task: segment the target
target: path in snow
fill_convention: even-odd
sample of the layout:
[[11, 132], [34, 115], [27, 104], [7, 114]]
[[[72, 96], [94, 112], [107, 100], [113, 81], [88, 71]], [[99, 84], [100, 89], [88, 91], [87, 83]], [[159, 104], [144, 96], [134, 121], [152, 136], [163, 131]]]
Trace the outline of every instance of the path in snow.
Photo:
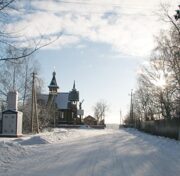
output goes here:
[[104, 130], [107, 132], [102, 133], [102, 130], [97, 131], [95, 137], [92, 136], [80, 138], [76, 138], [76, 140], [67, 140], [54, 144], [48, 144], [32, 146], [24, 146], [28, 155], [25, 157], [18, 160], [10, 165], [8, 170], [1, 172], [0, 170], [0, 176], [176, 176], [180, 175], [180, 143], [177, 141], [149, 135], [133, 130], [126, 129], [122, 130]]

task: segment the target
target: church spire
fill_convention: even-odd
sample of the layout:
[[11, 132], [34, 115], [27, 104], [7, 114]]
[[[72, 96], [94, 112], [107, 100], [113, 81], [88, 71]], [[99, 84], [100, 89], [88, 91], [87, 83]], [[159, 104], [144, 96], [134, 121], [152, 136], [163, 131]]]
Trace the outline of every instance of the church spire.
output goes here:
[[53, 75], [53, 76], [49, 86], [48, 86], [50, 94], [51, 93], [57, 93], [57, 89], [60, 87], [57, 85], [56, 78], [56, 73], [54, 70]]
[[75, 80], [74, 79], [73, 90], [76, 90], [75, 84]]
[[79, 91], [76, 90], [75, 81], [74, 81], [73, 85], [73, 89], [69, 92], [69, 96], [68, 100], [72, 102], [76, 102], [79, 101]]

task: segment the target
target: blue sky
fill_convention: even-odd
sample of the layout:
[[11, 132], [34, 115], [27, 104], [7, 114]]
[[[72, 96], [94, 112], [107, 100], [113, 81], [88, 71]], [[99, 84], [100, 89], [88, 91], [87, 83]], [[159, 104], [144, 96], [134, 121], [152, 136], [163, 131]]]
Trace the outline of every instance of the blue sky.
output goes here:
[[[157, 14], [161, 12], [160, 7], [160, 3], [164, 4], [169, 3], [168, 7], [170, 16], [174, 15], [180, 0], [153, 0], [149, 1], [143, 0], [66, 0], [34, 0], [32, 1], [23, 1], [22, 6], [27, 10], [15, 12], [20, 13], [21, 17], [15, 24], [8, 24], [6, 29], [19, 31], [23, 41], [28, 38], [33, 46], [34, 39], [39, 39], [42, 35], [41, 44], [46, 43], [56, 38], [58, 33], [62, 35], [57, 41], [37, 52], [35, 58], [41, 63], [41, 75], [45, 82], [46, 88], [50, 82], [55, 65], [57, 80], [60, 87], [60, 91], [64, 92], [68, 91], [72, 88], [73, 82], [75, 79], [77, 88], [80, 92], [81, 99], [85, 99], [84, 105], [85, 115], [89, 114], [93, 115], [92, 106], [101, 99], [105, 100], [110, 107], [105, 121], [110, 123], [119, 122], [119, 111], [122, 110], [123, 115], [127, 112], [130, 99], [129, 94], [131, 90], [136, 88], [136, 78], [140, 65], [146, 63], [151, 51], [154, 47], [154, 36], [158, 35], [161, 29], [168, 29], [169, 23], [162, 22]], [[43, 91], [47, 92], [47, 88]]]

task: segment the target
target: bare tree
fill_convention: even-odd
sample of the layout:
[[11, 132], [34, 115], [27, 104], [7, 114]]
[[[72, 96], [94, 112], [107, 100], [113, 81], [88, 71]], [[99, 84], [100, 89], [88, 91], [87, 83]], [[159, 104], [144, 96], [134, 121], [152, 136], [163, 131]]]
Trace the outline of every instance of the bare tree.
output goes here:
[[[16, 60], [10, 60], [6, 61], [0, 65], [0, 98], [1, 102], [6, 102], [7, 93], [11, 90], [17, 90], [19, 93], [19, 102], [21, 106], [21, 110], [23, 110], [23, 108], [27, 99], [31, 96], [31, 73], [36, 70], [39, 71], [40, 66], [38, 62], [29, 57], [27, 57], [22, 59]], [[9, 56], [10, 54], [13, 58], [13, 55], [16, 55], [16, 51], [9, 49], [8, 54]]]
[[[179, 94], [180, 89], [178, 81], [179, 74], [177, 74], [180, 60], [173, 61], [175, 56], [171, 54], [166, 54], [171, 52], [172, 53], [174, 48], [170, 47], [161, 42], [158, 42], [158, 46], [152, 55], [150, 59], [149, 66], [143, 69], [142, 73], [138, 79], [138, 88], [135, 95], [136, 99], [136, 111], [141, 113], [141, 117], [145, 120], [155, 119], [160, 118], [173, 118], [176, 113], [177, 102], [179, 101]], [[160, 40], [163, 41], [163, 38]]]
[[[25, 36], [22, 37], [19, 33], [21, 32], [17, 31], [8, 31], [6, 27], [8, 25], [6, 24], [11, 24], [15, 26], [16, 25], [15, 21], [23, 15], [17, 12], [23, 11], [27, 11], [28, 9], [29, 8], [23, 9], [22, 10], [21, 4], [27, 2], [24, 0], [21, 1], [17, 0], [0, 0], [0, 47], [1, 51], [0, 56], [0, 61], [15, 60], [21, 59], [27, 57], [28, 57], [43, 47], [49, 45], [59, 39], [59, 38], [62, 34], [63, 33], [57, 34], [56, 33], [53, 37], [47, 36], [40, 34], [39, 35], [36, 39], [32, 38], [28, 38]], [[16, 51], [16, 55], [7, 55], [7, 51], [6, 51], [9, 47], [14, 48], [12, 49]], [[13, 16], [13, 12], [17, 14]], [[44, 39], [46, 39], [46, 42], [44, 42]], [[31, 8], [30, 6], [29, 9]]]
[[93, 108], [94, 112], [94, 116], [97, 120], [98, 125], [99, 124], [103, 121], [104, 121], [106, 113], [107, 112], [109, 108], [107, 104], [104, 100], [100, 100], [102, 101], [98, 101]]
[[173, 110], [173, 105], [174, 101], [173, 92], [174, 88], [172, 84], [171, 85], [172, 79], [172, 74], [168, 72], [166, 67], [162, 61], [160, 60], [152, 60], [151, 58], [150, 67], [147, 68], [143, 70], [143, 72], [139, 77], [138, 82], [139, 86], [137, 91], [136, 92], [136, 102], [140, 104], [139, 105], [135, 107], [140, 108], [142, 113], [143, 113], [143, 119], [146, 120], [152, 120], [154, 119], [163, 117], [164, 118], [172, 118]]

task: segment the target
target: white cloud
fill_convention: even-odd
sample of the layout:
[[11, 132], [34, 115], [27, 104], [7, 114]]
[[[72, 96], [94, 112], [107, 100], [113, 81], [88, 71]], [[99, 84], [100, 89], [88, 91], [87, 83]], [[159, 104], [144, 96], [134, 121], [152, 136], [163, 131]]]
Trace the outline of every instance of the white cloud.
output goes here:
[[[62, 46], [67, 46], [71, 45], [76, 44], [80, 41], [79, 38], [80, 37], [72, 36], [71, 36], [64, 35], [60, 36], [60, 38], [54, 42], [50, 45], [49, 45], [43, 49], [56, 49], [64, 47]], [[48, 38], [47, 40], [46, 40], [42, 42], [47, 43], [49, 42]]]
[[[142, 57], [148, 54], [153, 47], [153, 35], [158, 33], [159, 29], [163, 27], [160, 21], [157, 21], [157, 17], [154, 15], [153, 11], [157, 10], [159, 7], [160, 0], [153, 0], [149, 1], [143, 0], [134, 0], [133, 2], [130, 0], [122, 1], [124, 0], [103, 0], [95, 1], [97, 0], [85, 1], [65, 1], [63, 1], [68, 3], [61, 3], [57, 1], [41, 0], [35, 0], [31, 2], [32, 7], [35, 8], [34, 13], [25, 14], [23, 19], [16, 23], [16, 30], [21, 31], [23, 37], [30, 38], [30, 37], [34, 38], [40, 35], [52, 36], [60, 32], [63, 32], [63, 37], [55, 43], [48, 46], [50, 49], [70, 45], [68, 44], [80, 43], [83, 38], [95, 42], [103, 42], [111, 45], [113, 49], [120, 53]], [[7, 27], [14, 30], [14, 24], [11, 24]], [[172, 8], [178, 5], [178, 1], [173, 4]]]

